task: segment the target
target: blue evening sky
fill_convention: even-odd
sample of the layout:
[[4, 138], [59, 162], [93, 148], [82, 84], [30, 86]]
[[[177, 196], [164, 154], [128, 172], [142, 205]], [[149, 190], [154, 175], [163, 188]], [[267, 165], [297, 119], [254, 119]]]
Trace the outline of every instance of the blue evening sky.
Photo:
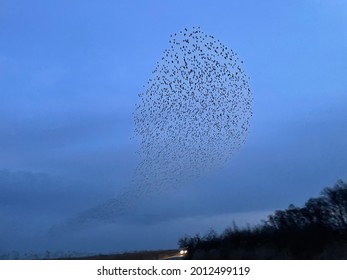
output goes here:
[[[24, 252], [49, 250], [99, 252], [168, 248], [176, 248], [178, 238], [186, 234], [205, 233], [212, 227], [219, 231], [232, 224], [233, 219], [240, 224], [257, 223], [275, 209], [285, 208], [291, 203], [299, 205], [312, 196], [317, 196], [323, 187], [331, 186], [339, 179], [347, 180], [347, 2], [343, 0], [239, 1], [114, 1], [108, 0], [88, 1], [0, 0], [0, 223], [0, 253], [14, 251]], [[160, 194], [147, 194], [118, 224], [105, 223], [75, 232], [66, 232], [56, 238], [46, 234], [49, 229], [127, 190], [138, 161], [136, 153], [138, 145], [134, 136], [133, 113], [138, 96], [168, 44], [170, 34], [192, 26], [200, 26], [203, 31], [216, 37], [224, 44], [235, 51], [244, 62], [243, 67], [249, 78], [254, 98], [253, 115], [247, 142], [223, 169], [173, 191], [165, 190]]]

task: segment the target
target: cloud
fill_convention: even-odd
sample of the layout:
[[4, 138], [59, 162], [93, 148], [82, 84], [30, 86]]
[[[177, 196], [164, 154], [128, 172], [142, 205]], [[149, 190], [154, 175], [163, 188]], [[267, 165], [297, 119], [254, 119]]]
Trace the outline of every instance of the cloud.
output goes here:
[[43, 252], [47, 250], [54, 252], [61, 250], [65, 251], [94, 252], [94, 253], [127, 250], [135, 250], [161, 248], [176, 248], [178, 238], [186, 234], [194, 234], [198, 232], [206, 232], [211, 226], [220, 231], [234, 220], [241, 225], [247, 223], [252, 223], [262, 218], [263, 212], [241, 215], [223, 211], [213, 215], [208, 211], [199, 211], [197, 205], [193, 205], [193, 211], [189, 212], [189, 207], [181, 207], [181, 203], [185, 203], [184, 198], [188, 199], [183, 192], [174, 192], [165, 196], [157, 194], [145, 197], [134, 205], [134, 209], [125, 214], [123, 218], [113, 223], [106, 222], [100, 223], [96, 226], [89, 224], [85, 231], [62, 231], [57, 236], [47, 235], [47, 230], [52, 226], [78, 215], [84, 209], [103, 202], [105, 198], [101, 195], [97, 197], [96, 189], [58, 177], [47, 174], [41, 174], [26, 172], [15, 172], [0, 170], [0, 184], [2, 192], [0, 198], [0, 218], [2, 225], [0, 232], [0, 238], [8, 241], [0, 246], [0, 253], [16, 250], [22, 253], [29, 252]]
[[[347, 135], [343, 128], [346, 122], [339, 114], [322, 119], [312, 116], [299, 122], [295, 119], [283, 126], [259, 128], [253, 132], [254, 140], [251, 132], [250, 139], [246, 145], [232, 160], [225, 169], [191, 182], [172, 191], [164, 190], [159, 194], [147, 192], [141, 193], [140, 198], [130, 202], [132, 198], [136, 198], [136, 190], [128, 197], [131, 211], [125, 215], [119, 215], [117, 208], [119, 197], [114, 197], [83, 211], [75, 217], [71, 218], [70, 223], [77, 217], [83, 217], [87, 224], [97, 222], [106, 224], [126, 219], [134, 224], [151, 225], [164, 221], [170, 221], [180, 218], [194, 217], [201, 215], [220, 215], [232, 212], [237, 213], [247, 211], [266, 211], [270, 209], [281, 209], [286, 207], [291, 203], [300, 204], [310, 197], [317, 195], [323, 187], [333, 184], [339, 178], [347, 178], [347, 174], [344, 168], [347, 156], [345, 146]], [[124, 188], [129, 190], [130, 186]]]
[[199, 215], [191, 217], [185, 217], [148, 224], [135, 223], [122, 221], [115, 223], [105, 223], [96, 227], [91, 227], [88, 231], [78, 232], [70, 232], [60, 237], [69, 243], [75, 239], [75, 245], [71, 244], [74, 250], [86, 250], [86, 246], [81, 246], [81, 242], [77, 240], [82, 238], [86, 244], [90, 244], [88, 250], [96, 252], [100, 251], [107, 252], [156, 249], [177, 248], [178, 244], [178, 239], [186, 235], [204, 234], [208, 232], [211, 227], [220, 233], [228, 227], [232, 226], [234, 222], [242, 228], [248, 224], [253, 225], [260, 223], [261, 220], [266, 218], [270, 211], [260, 211], [258, 212], [228, 213], [217, 215]]
[[91, 114], [78, 117], [71, 117], [68, 121], [65, 116], [57, 119], [49, 117], [32, 120], [0, 120], [0, 152], [2, 156], [0, 159], [0, 168], [20, 169], [36, 171], [52, 172], [58, 174], [66, 174], [75, 171], [80, 174], [75, 174], [77, 179], [81, 177], [81, 173], [87, 174], [101, 172], [105, 173], [105, 169], [112, 173], [121, 162], [134, 160], [134, 142], [131, 141], [132, 134], [130, 122], [126, 116], [115, 114], [101, 114], [97, 115]]
[[[15, 209], [24, 213], [30, 213], [50, 217], [62, 217], [82, 209], [93, 201], [97, 199], [97, 191], [94, 191], [92, 195], [88, 193], [91, 189], [89, 185], [84, 185], [77, 181], [72, 181], [62, 177], [49, 175], [44, 173], [20, 172], [14, 172], [6, 170], [0, 170], [0, 184], [1, 188], [0, 205], [9, 209]], [[49, 224], [48, 220], [45, 221]]]
[[48, 229], [53, 225], [65, 220], [69, 217], [77, 214], [87, 207], [104, 200], [107, 192], [97, 188], [93, 185], [82, 183], [77, 180], [73, 181], [65, 178], [42, 173], [22, 172], [16, 172], [5, 170], [0, 170], [0, 220], [2, 224], [0, 232], [0, 239], [7, 242], [0, 245], [0, 251], [22, 250], [44, 250], [44, 246], [49, 246], [49, 242], [55, 243], [56, 240], [49, 240], [45, 243], [40, 241], [40, 237], [44, 239]]

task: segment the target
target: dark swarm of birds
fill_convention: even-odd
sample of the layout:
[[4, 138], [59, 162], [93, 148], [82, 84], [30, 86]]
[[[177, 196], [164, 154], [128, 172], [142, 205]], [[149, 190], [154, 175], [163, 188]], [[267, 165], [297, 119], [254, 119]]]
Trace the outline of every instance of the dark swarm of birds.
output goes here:
[[222, 166], [245, 141], [252, 112], [252, 96], [247, 77], [241, 67], [242, 63], [235, 52], [228, 48], [213, 36], [205, 34], [200, 27], [190, 29], [185, 29], [170, 36], [169, 47], [165, 49], [142, 93], [139, 94], [140, 101], [137, 105], [134, 113], [135, 127], [135, 134], [140, 138], [140, 147], [139, 152], [142, 159], [135, 173], [133, 185], [122, 195], [103, 204], [87, 210], [75, 219], [71, 219], [68, 223], [68, 228], [79, 228], [88, 222], [95, 221], [117, 222], [122, 214], [132, 208], [140, 198], [152, 192], [159, 192], [180, 186], [199, 176]]
[[164, 50], [162, 58], [158, 62], [143, 92], [139, 94], [140, 100], [134, 114], [136, 135], [140, 138], [140, 153], [143, 160], [137, 170], [138, 179], [143, 185], [160, 190], [167, 187], [180, 185], [188, 179], [200, 176], [208, 171], [221, 167], [245, 141], [252, 112], [252, 96], [248, 82], [248, 78], [241, 67], [243, 62], [238, 58], [236, 53], [229, 49], [213, 36], [205, 34], [200, 28], [185, 29], [176, 34], [171, 35], [168, 48]]

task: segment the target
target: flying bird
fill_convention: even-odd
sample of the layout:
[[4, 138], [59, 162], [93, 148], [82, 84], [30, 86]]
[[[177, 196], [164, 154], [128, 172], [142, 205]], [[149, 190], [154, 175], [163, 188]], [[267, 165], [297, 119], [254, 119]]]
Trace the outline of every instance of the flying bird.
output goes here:
[[132, 184], [127, 192], [120, 196], [95, 207], [87, 210], [67, 222], [65, 226], [71, 229], [80, 228], [93, 221], [117, 222], [120, 216], [136, 205], [142, 197], [154, 192], [163, 192], [182, 186], [208, 172], [222, 167], [245, 142], [247, 136], [252, 115], [252, 94], [248, 83], [249, 79], [242, 68], [243, 63], [234, 52], [223, 44], [213, 36], [205, 33], [198, 27], [188, 28], [170, 35], [169, 45], [163, 52], [162, 56], [157, 63], [143, 91], [139, 93], [139, 100], [135, 107], [134, 113], [135, 133], [139, 140], [139, 152], [141, 160], [136, 169]]
[[169, 188], [185, 183], [188, 178], [197, 177], [226, 163], [245, 141], [248, 132], [249, 122], [252, 115], [252, 96], [247, 76], [241, 68], [242, 62], [232, 50], [231, 51], [212, 35], [205, 34], [200, 27], [191, 29], [185, 28], [181, 31], [170, 35], [169, 47], [164, 50], [162, 58], [157, 65], [146, 89], [139, 95], [140, 99], [137, 108], [134, 113], [135, 132], [140, 140], [140, 148], [139, 152], [143, 161], [138, 167], [136, 176], [138, 183], [149, 190], [160, 190]]

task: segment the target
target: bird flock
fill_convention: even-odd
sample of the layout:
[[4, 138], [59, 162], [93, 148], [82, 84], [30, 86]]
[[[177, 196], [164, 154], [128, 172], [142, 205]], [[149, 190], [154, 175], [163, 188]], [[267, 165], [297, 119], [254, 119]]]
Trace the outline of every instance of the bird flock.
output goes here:
[[171, 34], [168, 48], [164, 50], [161, 58], [157, 63], [147, 84], [139, 95], [139, 100], [134, 112], [135, 132], [140, 142], [139, 152], [141, 160], [136, 170], [132, 186], [123, 194], [100, 205], [85, 211], [75, 218], [68, 221], [67, 226], [71, 229], [80, 228], [92, 221], [117, 222], [121, 215], [125, 213], [137, 203], [143, 196], [153, 192], [160, 192], [180, 186], [199, 176], [222, 166], [227, 162], [246, 140], [250, 119], [252, 115], [252, 96], [247, 76], [242, 69], [242, 62], [234, 51], [224, 45], [212, 35], [205, 34], [199, 27], [193, 28]]
[[143, 91], [139, 95], [139, 101], [134, 112], [135, 132], [140, 140], [140, 153], [143, 159], [137, 170], [137, 177], [141, 184], [159, 191], [164, 188], [179, 185], [191, 178], [195, 178], [209, 171], [223, 166], [239, 148], [245, 142], [252, 113], [252, 96], [247, 77], [241, 67], [243, 62], [238, 58], [236, 53], [224, 45], [212, 35], [205, 34], [200, 28], [193, 28], [189, 29], [185, 28], [181, 31], [170, 36], [169, 47], [165, 49]]

